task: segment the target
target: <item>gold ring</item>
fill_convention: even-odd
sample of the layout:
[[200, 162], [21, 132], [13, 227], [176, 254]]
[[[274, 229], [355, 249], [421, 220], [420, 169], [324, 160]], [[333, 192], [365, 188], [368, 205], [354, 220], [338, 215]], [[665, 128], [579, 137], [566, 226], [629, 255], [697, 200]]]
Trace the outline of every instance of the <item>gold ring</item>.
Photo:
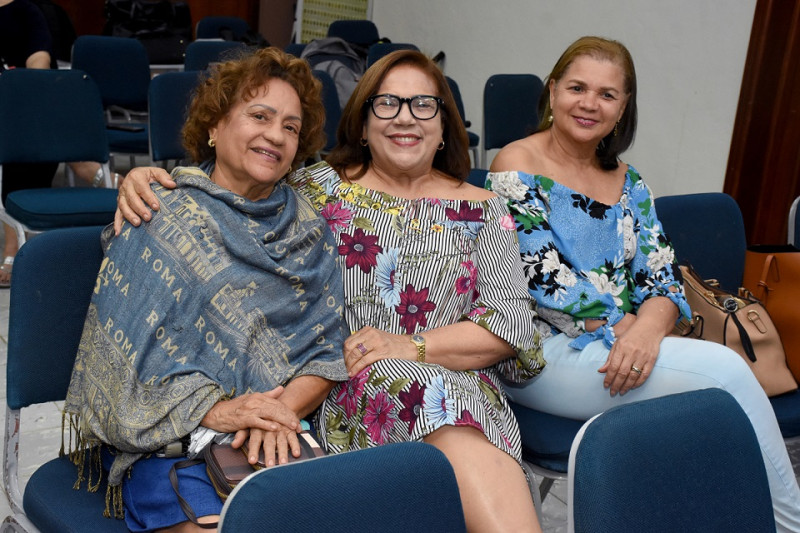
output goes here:
[[360, 343], [355, 347], [361, 352], [362, 356], [366, 355], [366, 354], [368, 351], [364, 345], [362, 344], [364, 343]]
[[642, 374], [642, 370], [638, 368], [634, 365], [632, 365], [631, 368], [632, 371], [635, 372], [639, 375], [641, 375]]

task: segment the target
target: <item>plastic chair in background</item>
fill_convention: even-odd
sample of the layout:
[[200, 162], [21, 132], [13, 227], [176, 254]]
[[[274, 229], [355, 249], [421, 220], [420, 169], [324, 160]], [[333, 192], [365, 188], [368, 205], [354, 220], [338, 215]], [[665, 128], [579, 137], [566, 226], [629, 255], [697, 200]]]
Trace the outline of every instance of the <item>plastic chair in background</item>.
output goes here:
[[150, 155], [153, 162], [159, 162], [167, 169], [169, 160], [175, 160], [178, 164], [187, 158], [182, 142], [181, 132], [186, 119], [189, 104], [192, 94], [202, 75], [199, 71], [165, 72], [153, 79], [149, 89], [150, 118], [149, 128], [150, 138]]
[[398, 50], [420, 50], [416, 45], [409, 43], [383, 43], [379, 42], [369, 46], [366, 63], [367, 69], [378, 60], [388, 54]]
[[212, 63], [223, 61], [229, 58], [234, 58], [247, 48], [245, 44], [237, 41], [203, 40], [197, 40], [190, 43], [187, 47], [184, 62], [184, 71], [194, 71], [205, 70]]
[[379, 42], [379, 35], [377, 27], [371, 20], [338, 20], [331, 23], [328, 28], [327, 37], [338, 37], [352, 44], [363, 47], [365, 51], [373, 44]]
[[[250, 29], [249, 25], [243, 18], [232, 16], [207, 16], [199, 20], [196, 25], [195, 34], [195, 39], [214, 39], [240, 40]], [[225, 38], [230, 36], [230, 39]]]
[[[465, 128], [471, 127], [471, 122], [466, 119], [465, 109], [460, 89], [457, 83], [453, 78], [446, 76], [447, 81]], [[472, 161], [473, 167], [480, 168], [482, 164], [480, 160], [480, 152], [479, 148], [480, 142], [480, 136], [467, 129], [469, 145], [469, 149], [472, 154]]]
[[538, 104], [543, 88], [543, 81], [535, 74], [497, 74], [489, 77], [485, 85], [483, 95], [483, 147], [480, 166], [490, 167], [486, 151], [493, 149], [501, 148], [513, 141], [520, 139], [535, 132], [538, 127]]
[[[656, 212], [665, 232], [673, 244], [678, 263], [689, 264], [705, 279], [713, 278], [718, 280], [722, 288], [735, 294], [742, 283], [747, 242], [741, 210], [735, 200], [727, 194], [712, 192], [659, 197], [655, 199]], [[769, 397], [785, 442], [800, 442], [800, 390]]]
[[13, 284], [10, 294], [7, 375], [6, 437], [3, 452], [3, 480], [12, 513], [2, 524], [2, 531], [74, 531], [107, 533], [128, 531], [124, 521], [104, 518], [106, 485], [103, 481], [95, 492], [88, 492], [85, 481], [78, 491], [73, 488], [78, 476], [78, 469], [67, 456], [56, 457], [37, 468], [26, 485], [23, 496], [19, 484], [19, 468], [18, 453], [20, 432], [33, 422], [30, 412], [23, 412], [22, 408], [49, 402], [60, 401], [65, 398], [89, 302], [103, 256], [100, 241], [100, 227], [55, 230], [41, 235], [22, 246], [16, 257]]
[[610, 409], [587, 422], [575, 438], [569, 464], [568, 531], [579, 532], [636, 531], [640, 533], [678, 531], [720, 531], [775, 532], [775, 523], [766, 472], [756, 435], [745, 413], [730, 394], [720, 389], [705, 389], [647, 400]]
[[72, 59], [72, 68], [86, 71], [97, 84], [107, 116], [109, 149], [112, 156], [120, 154], [129, 155], [131, 167], [135, 166], [135, 156], [149, 154], [147, 125], [148, 91], [151, 76], [149, 59], [144, 45], [137, 39], [121, 37], [84, 35], [77, 38], [73, 46]]
[[[78, 161], [95, 161], [101, 163], [105, 187], [111, 187], [108, 141], [100, 96], [96, 85], [86, 73], [76, 70], [13, 69], [0, 75], [0, 122], [5, 133], [0, 136], [0, 185], [2, 181], [2, 168], [7, 163], [56, 163]], [[15, 229], [20, 247], [26, 240], [26, 232], [37, 233], [56, 228], [102, 225], [112, 222], [116, 206], [116, 189], [81, 187], [62, 187], [58, 188], [24, 189], [11, 192], [0, 206], [0, 218]]]
[[325, 123], [324, 128], [326, 136], [326, 143], [320, 152], [323, 154], [330, 152], [336, 144], [336, 134], [342, 113], [335, 83], [333, 79], [327, 72], [318, 70], [313, 70], [313, 74], [322, 84], [322, 99], [325, 110]]
[[[266, 515], [270, 531], [317, 531], [351, 533], [366, 533], [374, 531], [404, 533], [411, 529], [417, 532], [462, 532], [466, 530], [458, 488], [452, 467], [443, 454], [433, 446], [418, 441], [391, 444], [260, 470], [240, 483], [226, 500], [218, 529], [220, 533], [234, 533], [263, 530]], [[413, 517], [425, 517], [417, 521]]]

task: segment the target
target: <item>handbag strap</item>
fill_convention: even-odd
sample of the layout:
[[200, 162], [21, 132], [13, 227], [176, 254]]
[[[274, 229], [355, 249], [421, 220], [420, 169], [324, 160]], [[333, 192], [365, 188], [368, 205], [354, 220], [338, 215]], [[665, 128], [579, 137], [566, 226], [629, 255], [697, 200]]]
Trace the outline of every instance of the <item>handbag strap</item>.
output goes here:
[[185, 500], [180, 493], [178, 483], [177, 470], [193, 466], [204, 463], [204, 459], [188, 459], [175, 462], [170, 469], [169, 474], [172, 487], [176, 494], [180, 506], [191, 522], [204, 529], [214, 529], [218, 527], [218, 522], [208, 523], [202, 523], [198, 522], [196, 515], [188, 501]]
[[727, 346], [727, 329], [728, 319], [731, 318], [738, 330], [743, 350], [750, 361], [755, 363], [757, 359], [749, 335], [734, 312], [728, 311], [728, 314], [725, 319], [723, 326], [723, 345]]
[[766, 306], [766, 299], [770, 290], [769, 286], [767, 282], [768, 275], [773, 264], [775, 264], [775, 271], [776, 281], [780, 281], [780, 275], [778, 269], [777, 261], [775, 261], [775, 254], [768, 254], [764, 262], [761, 274], [758, 283], [758, 289], [759, 293], [756, 297]]

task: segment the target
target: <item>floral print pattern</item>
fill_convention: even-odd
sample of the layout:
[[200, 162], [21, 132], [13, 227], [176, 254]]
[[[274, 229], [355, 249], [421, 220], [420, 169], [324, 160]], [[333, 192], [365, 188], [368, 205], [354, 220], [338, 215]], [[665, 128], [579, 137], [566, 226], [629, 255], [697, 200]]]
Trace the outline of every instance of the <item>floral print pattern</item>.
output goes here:
[[574, 348], [601, 337], [606, 331], [587, 333], [584, 327], [584, 319], [607, 319], [611, 326], [626, 312], [632, 312], [648, 298], [655, 296], [665, 296], [674, 302], [685, 317], [689, 312], [676, 270], [674, 250], [663, 232], [654, 210], [652, 194], [635, 169], [629, 165], [619, 203], [607, 205], [578, 193], [544, 176], [513, 172], [489, 173], [487, 186], [504, 196], [517, 225], [522, 260], [530, 294], [535, 298], [554, 330], [578, 337]]
[[323, 443], [331, 453], [394, 442], [419, 440], [444, 425], [473, 427], [483, 432], [490, 441], [520, 461], [519, 430], [500, 386], [500, 375], [519, 382], [538, 374], [544, 363], [541, 356], [541, 335], [550, 328], [538, 319], [525, 287], [525, 278], [518, 255], [507, 252], [517, 248], [516, 224], [501, 197], [481, 202], [427, 198], [408, 200], [367, 189], [356, 183], [344, 183], [325, 163], [296, 172], [293, 184], [316, 204], [336, 238], [346, 297], [345, 317], [352, 332], [367, 325], [404, 336], [468, 319], [505, 339], [515, 350], [517, 355], [490, 368], [467, 371], [452, 371], [438, 365], [400, 359], [385, 359], [368, 366], [348, 381], [335, 386], [319, 410], [317, 421]]

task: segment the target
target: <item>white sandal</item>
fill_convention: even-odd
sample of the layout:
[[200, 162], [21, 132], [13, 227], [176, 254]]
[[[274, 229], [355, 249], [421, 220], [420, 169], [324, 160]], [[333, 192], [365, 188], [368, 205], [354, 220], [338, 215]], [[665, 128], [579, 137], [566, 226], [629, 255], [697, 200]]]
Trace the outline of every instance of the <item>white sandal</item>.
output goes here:
[[0, 275], [8, 275], [8, 281], [0, 281], [0, 288], [10, 288], [11, 282], [12, 269], [14, 261], [14, 256], [6, 256], [0, 266]]

